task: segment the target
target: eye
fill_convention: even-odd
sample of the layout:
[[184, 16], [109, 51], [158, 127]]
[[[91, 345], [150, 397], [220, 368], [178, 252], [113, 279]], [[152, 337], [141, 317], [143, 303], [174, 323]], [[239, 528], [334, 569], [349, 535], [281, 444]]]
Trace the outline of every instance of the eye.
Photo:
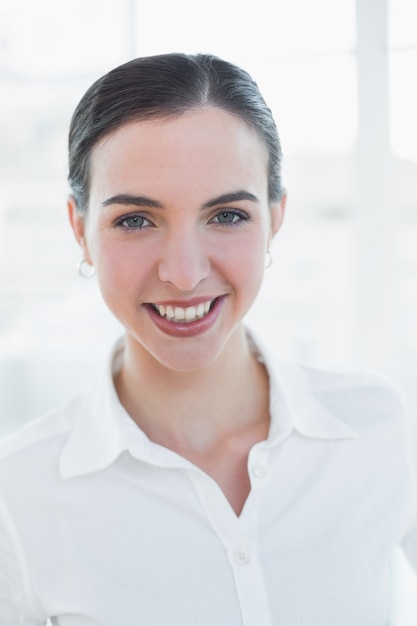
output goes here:
[[212, 218], [211, 222], [217, 223], [223, 225], [233, 225], [237, 224], [242, 221], [246, 221], [250, 218], [246, 213], [240, 210], [234, 209], [223, 209]]
[[133, 215], [124, 216], [118, 219], [115, 224], [117, 227], [121, 227], [122, 229], [131, 230], [140, 230], [152, 224], [147, 219], [140, 215], [136, 214], [131, 214]]

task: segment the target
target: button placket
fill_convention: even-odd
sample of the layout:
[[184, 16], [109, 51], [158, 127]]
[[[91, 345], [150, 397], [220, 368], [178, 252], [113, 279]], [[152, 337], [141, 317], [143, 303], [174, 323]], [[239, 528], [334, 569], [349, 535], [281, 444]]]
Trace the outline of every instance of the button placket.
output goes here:
[[256, 479], [263, 479], [267, 476], [268, 472], [268, 454], [267, 450], [263, 449], [254, 450], [250, 461], [250, 469], [252, 476]]
[[248, 549], [246, 548], [241, 547], [241, 548], [236, 549], [233, 555], [233, 559], [236, 564], [240, 566], [244, 565], [248, 563], [250, 559], [250, 553]]
[[258, 464], [253, 467], [253, 473], [256, 478], [262, 478], [266, 477], [268, 470], [267, 466], [263, 464]]
[[[269, 611], [269, 605], [262, 571], [253, 541], [255, 532], [252, 523], [244, 523], [253, 521], [251, 516], [236, 517], [217, 483], [202, 472], [192, 470], [189, 474], [209, 522], [223, 545], [232, 570], [242, 617], [242, 626], [256, 626], [260, 624], [264, 626], [272, 626]], [[263, 490], [258, 490], [259, 494]]]

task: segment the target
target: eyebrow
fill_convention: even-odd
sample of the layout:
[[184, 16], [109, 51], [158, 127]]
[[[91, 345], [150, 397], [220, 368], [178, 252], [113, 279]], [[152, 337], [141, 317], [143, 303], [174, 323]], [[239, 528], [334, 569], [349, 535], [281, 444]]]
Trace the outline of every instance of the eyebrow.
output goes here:
[[259, 203], [259, 198], [255, 195], [245, 190], [238, 190], [221, 195], [203, 204], [202, 208], [204, 209], [211, 208], [220, 204], [226, 204], [230, 203], [244, 200], [248, 200], [252, 202]]
[[142, 207], [155, 208], [163, 208], [163, 205], [158, 201], [145, 196], [139, 196], [132, 194], [117, 194], [105, 200], [102, 204], [103, 207], [108, 206], [114, 204], [129, 205], [133, 205]]
[[[165, 207], [158, 201], [146, 196], [130, 194], [117, 194], [103, 201], [102, 206], [105, 207], [113, 204], [128, 205], [132, 205], [140, 207], [155, 208], [162, 209]], [[223, 194], [204, 203], [201, 208], [204, 210], [210, 208], [223, 204], [245, 200], [251, 201], [259, 204], [259, 198], [255, 195], [245, 190], [238, 190]]]

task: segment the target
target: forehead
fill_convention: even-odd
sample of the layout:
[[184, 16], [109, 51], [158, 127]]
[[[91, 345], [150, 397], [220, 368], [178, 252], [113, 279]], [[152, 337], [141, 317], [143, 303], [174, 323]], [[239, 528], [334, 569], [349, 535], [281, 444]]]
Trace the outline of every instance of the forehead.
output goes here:
[[[268, 153], [264, 143], [250, 126], [238, 116], [216, 107], [210, 107], [192, 110], [175, 117], [150, 119], [130, 122], [105, 136], [95, 147], [92, 154], [91, 181], [91, 191], [98, 184], [113, 188], [116, 183], [126, 187], [158, 185], [160, 189], [167, 183], [187, 183], [191, 185], [240, 187], [255, 184], [267, 187], [267, 175]], [[137, 191], [133, 188], [128, 191]]]

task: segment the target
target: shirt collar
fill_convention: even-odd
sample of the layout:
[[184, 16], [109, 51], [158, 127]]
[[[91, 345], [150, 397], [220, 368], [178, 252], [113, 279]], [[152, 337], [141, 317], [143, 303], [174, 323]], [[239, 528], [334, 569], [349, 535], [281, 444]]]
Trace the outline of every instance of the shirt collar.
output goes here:
[[[101, 470], [109, 466], [126, 450], [130, 450], [136, 458], [156, 461], [162, 449], [151, 441], [129, 416], [119, 401], [114, 385], [113, 376], [121, 360], [124, 343], [123, 337], [116, 344], [105, 366], [90, 389], [82, 398], [76, 415], [72, 417], [74, 425], [61, 453], [60, 462], [60, 475], [64, 480]], [[306, 376], [297, 366], [275, 359], [251, 332], [249, 336], [254, 351], [258, 359], [264, 363], [270, 377], [270, 402], [271, 426], [266, 445], [271, 446], [276, 445], [293, 431], [307, 437], [329, 440], [353, 438], [357, 435], [317, 400], [312, 391]], [[164, 449], [165, 456], [169, 458], [169, 465], [190, 465], [179, 456]]]
[[254, 336], [251, 331], [250, 338], [254, 351], [260, 361], [263, 362], [268, 372], [270, 383], [270, 405], [271, 425], [267, 443], [272, 446], [282, 440], [285, 436], [294, 431], [305, 437], [328, 440], [347, 439], [357, 438], [357, 434], [339, 418], [322, 404], [316, 396], [304, 368], [288, 362], [277, 359], [262, 343], [259, 338]]
[[[126, 442], [126, 423], [128, 419], [132, 422], [119, 401], [113, 382], [113, 375], [123, 349], [123, 339], [119, 339], [106, 362], [105, 366], [99, 374], [93, 384], [81, 398], [77, 414], [71, 416], [74, 425], [71, 433], [63, 448], [60, 459], [60, 474], [63, 480], [103, 469], [113, 463], [127, 447]], [[137, 437], [142, 432], [137, 428]]]

